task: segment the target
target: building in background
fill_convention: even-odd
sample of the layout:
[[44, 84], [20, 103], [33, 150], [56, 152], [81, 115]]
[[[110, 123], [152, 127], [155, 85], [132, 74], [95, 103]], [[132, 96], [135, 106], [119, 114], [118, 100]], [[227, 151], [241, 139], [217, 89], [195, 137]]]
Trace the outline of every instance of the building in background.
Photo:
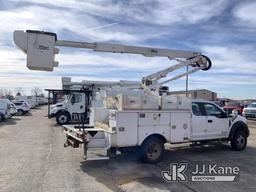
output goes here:
[[199, 89], [197, 90], [189, 90], [188, 92], [184, 91], [173, 91], [168, 93], [168, 95], [182, 96], [186, 96], [187, 94], [187, 96], [192, 98], [193, 99], [203, 99], [212, 101], [216, 101], [217, 99], [217, 93], [206, 89]]

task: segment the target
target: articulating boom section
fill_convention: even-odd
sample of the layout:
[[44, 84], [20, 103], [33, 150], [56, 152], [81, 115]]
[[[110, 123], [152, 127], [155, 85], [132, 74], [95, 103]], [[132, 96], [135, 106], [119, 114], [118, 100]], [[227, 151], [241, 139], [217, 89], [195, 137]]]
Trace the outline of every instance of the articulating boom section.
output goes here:
[[128, 81], [124, 80], [116, 81], [92, 81], [84, 80], [80, 82], [73, 82], [71, 81], [71, 77], [62, 77], [62, 89], [81, 89], [79, 90], [88, 89], [101, 89], [114, 88], [118, 87], [118, 88], [137, 89], [141, 89], [141, 83], [138, 81]]
[[[157, 48], [146, 47], [130, 46], [106, 43], [94, 43], [82, 42], [68, 41], [58, 40], [56, 33], [45, 32], [39, 31], [27, 30], [26, 32], [22, 31], [14, 31], [14, 41], [17, 46], [27, 54], [27, 67], [32, 70], [53, 71], [54, 67], [58, 67], [58, 62], [54, 61], [55, 57], [55, 54], [59, 53], [59, 49], [54, 46], [70, 47], [91, 49], [95, 51], [104, 52], [136, 54], [142, 55], [146, 57], [165, 57], [179, 61], [179, 63], [166, 69], [160, 71], [147, 76], [142, 78], [142, 87], [152, 90], [153, 89], [158, 89], [161, 85], [170, 81], [175, 80], [184, 76], [195, 72], [199, 70], [208, 70], [211, 66], [211, 62], [209, 58], [205, 56], [198, 52], [177, 50]], [[159, 83], [158, 80], [164, 78], [171, 72], [185, 66], [189, 66], [193, 68], [193, 69], [182, 74], [176, 76], [172, 78]]]

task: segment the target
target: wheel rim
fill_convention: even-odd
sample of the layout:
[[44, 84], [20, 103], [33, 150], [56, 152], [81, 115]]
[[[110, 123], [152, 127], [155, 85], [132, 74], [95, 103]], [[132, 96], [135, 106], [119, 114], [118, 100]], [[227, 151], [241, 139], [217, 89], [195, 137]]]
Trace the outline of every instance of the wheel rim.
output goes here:
[[238, 148], [242, 148], [245, 144], [245, 138], [241, 135], [240, 134], [237, 138], [236, 143]]
[[154, 142], [150, 144], [147, 151], [147, 157], [152, 160], [156, 160], [161, 154], [161, 146], [158, 142]]
[[62, 123], [66, 123], [67, 121], [67, 116], [63, 115], [60, 115], [59, 118], [59, 122]]

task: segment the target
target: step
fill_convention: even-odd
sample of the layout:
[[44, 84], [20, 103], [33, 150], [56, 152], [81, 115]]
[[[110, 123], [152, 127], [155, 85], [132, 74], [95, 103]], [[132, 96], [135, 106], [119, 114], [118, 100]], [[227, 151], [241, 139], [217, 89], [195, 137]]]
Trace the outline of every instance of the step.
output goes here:
[[87, 145], [88, 149], [91, 148], [105, 148], [107, 146], [107, 142], [106, 138], [99, 138], [101, 139], [97, 138], [90, 138], [89, 143]]
[[89, 149], [87, 150], [87, 154], [86, 161], [102, 160], [106, 160], [110, 158], [107, 155], [107, 148], [95, 148], [93, 149]]

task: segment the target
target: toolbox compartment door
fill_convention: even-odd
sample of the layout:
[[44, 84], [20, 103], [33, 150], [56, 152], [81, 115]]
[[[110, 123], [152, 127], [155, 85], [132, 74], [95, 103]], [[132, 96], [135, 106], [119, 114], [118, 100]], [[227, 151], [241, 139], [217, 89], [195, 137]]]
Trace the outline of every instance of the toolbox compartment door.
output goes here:
[[117, 115], [117, 125], [116, 129], [117, 139], [117, 143], [118, 147], [122, 147], [135, 146], [137, 145], [138, 137], [137, 135], [138, 131], [138, 113], [136, 112], [118, 112]]
[[189, 141], [190, 140], [191, 130], [191, 113], [189, 112], [172, 112], [171, 115], [171, 124], [170, 129], [171, 139], [171, 143], [176, 143]]

